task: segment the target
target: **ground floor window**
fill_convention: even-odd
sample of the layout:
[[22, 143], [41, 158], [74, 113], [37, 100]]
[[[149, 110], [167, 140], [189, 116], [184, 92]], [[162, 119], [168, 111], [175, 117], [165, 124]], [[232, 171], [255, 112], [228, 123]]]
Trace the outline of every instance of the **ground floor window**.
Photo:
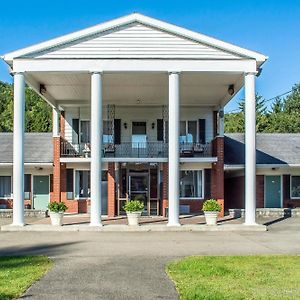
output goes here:
[[203, 198], [203, 171], [201, 170], [183, 170], [185, 171], [180, 171], [180, 197], [183, 198]]
[[291, 176], [291, 198], [300, 198], [300, 176]]
[[0, 176], [0, 198], [10, 198], [11, 196], [11, 176]]

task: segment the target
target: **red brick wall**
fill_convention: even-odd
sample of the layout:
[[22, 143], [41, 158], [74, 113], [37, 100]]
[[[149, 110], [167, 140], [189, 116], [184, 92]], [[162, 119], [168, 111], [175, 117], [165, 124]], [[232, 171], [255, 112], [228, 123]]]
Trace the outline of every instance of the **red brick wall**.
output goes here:
[[53, 192], [50, 196], [50, 200], [51, 202], [56, 201], [61, 201], [61, 175], [60, 154], [60, 150], [61, 138], [59, 137], [53, 137]]
[[108, 217], [114, 217], [116, 213], [116, 208], [115, 189], [116, 185], [115, 184], [115, 163], [113, 162], [109, 162], [108, 165], [108, 189], [108, 195], [107, 193], [108, 201]]
[[169, 175], [168, 164], [169, 163], [166, 162], [162, 163], [163, 175], [162, 195], [162, 200], [161, 211], [162, 209], [161, 213], [164, 217], [166, 216], [165, 211], [166, 213], [166, 208], [168, 208], [168, 181]]
[[65, 112], [63, 111], [61, 111], [60, 120], [60, 136], [63, 138], [65, 138]]

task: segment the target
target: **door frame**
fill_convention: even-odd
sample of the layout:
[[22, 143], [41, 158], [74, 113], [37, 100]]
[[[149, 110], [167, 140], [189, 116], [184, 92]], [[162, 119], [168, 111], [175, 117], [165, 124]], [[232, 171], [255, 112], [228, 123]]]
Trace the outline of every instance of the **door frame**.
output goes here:
[[32, 208], [35, 209], [34, 207], [35, 205], [35, 198], [34, 200], [35, 196], [33, 195], [35, 195], [34, 190], [34, 177], [48, 177], [48, 203], [50, 203], [50, 177], [49, 173], [48, 175], [36, 175], [32, 174]]
[[283, 208], [283, 175], [281, 174], [276, 174], [272, 175], [270, 174], [266, 174], [268, 175], [264, 175], [264, 208], [266, 208], [266, 199], [267, 201], [266, 196], [266, 177], [271, 176], [275, 176], [280, 177], [280, 208]]

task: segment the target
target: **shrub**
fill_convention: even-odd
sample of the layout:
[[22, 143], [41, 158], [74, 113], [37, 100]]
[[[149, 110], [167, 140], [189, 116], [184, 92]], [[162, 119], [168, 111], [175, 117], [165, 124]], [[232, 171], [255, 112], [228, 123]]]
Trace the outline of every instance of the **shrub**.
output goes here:
[[48, 204], [48, 208], [51, 212], [55, 212], [57, 213], [61, 212], [65, 212], [68, 208], [65, 204], [64, 202], [59, 202], [53, 201], [55, 202], [52, 202]]
[[141, 202], [137, 200], [130, 200], [132, 201], [128, 201], [124, 206], [125, 207], [123, 207], [126, 212], [136, 212], [143, 211], [144, 207], [144, 203]]
[[208, 199], [210, 200], [206, 200], [203, 204], [202, 210], [205, 211], [219, 211], [217, 212], [221, 211], [222, 208], [221, 207], [217, 201], [218, 200], [212, 199]]

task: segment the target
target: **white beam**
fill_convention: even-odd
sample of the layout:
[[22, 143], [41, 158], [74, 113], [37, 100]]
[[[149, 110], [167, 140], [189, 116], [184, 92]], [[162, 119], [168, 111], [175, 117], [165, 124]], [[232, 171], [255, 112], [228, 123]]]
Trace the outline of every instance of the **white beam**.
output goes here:
[[101, 181], [102, 163], [101, 165], [102, 157], [102, 73], [93, 73], [91, 76], [91, 174], [90, 178], [91, 188], [91, 206], [90, 225], [95, 226], [102, 226], [101, 221]]
[[256, 111], [255, 88], [255, 73], [246, 73], [245, 76], [245, 225], [256, 225], [256, 162]]
[[59, 123], [60, 119], [60, 111], [56, 108], [54, 108], [52, 109], [53, 115], [52, 125], [53, 129], [53, 137], [59, 137], [60, 135], [60, 126], [59, 128], [60, 121]]
[[25, 116], [25, 83], [24, 74], [20, 73], [16, 73], [14, 76], [14, 121], [13, 144], [13, 225], [20, 226], [24, 226], [24, 138]]
[[14, 72], [33, 72], [37, 71], [42, 72], [91, 72], [99, 70], [106, 72], [130, 72], [134, 71], [139, 72], [167, 72], [171, 70], [179, 70], [185, 72], [235, 72], [239, 73], [250, 72], [256, 72], [256, 60], [187, 60], [149, 59], [84, 59], [45, 59], [41, 60], [27, 59], [18, 59], [13, 61], [13, 68]]
[[179, 174], [180, 170], [179, 165], [179, 131], [180, 109], [180, 74], [177, 72], [171, 72], [169, 75], [169, 159], [168, 163], [169, 167], [168, 200], [169, 201], [168, 208], [168, 226], [180, 226], [179, 219]]

